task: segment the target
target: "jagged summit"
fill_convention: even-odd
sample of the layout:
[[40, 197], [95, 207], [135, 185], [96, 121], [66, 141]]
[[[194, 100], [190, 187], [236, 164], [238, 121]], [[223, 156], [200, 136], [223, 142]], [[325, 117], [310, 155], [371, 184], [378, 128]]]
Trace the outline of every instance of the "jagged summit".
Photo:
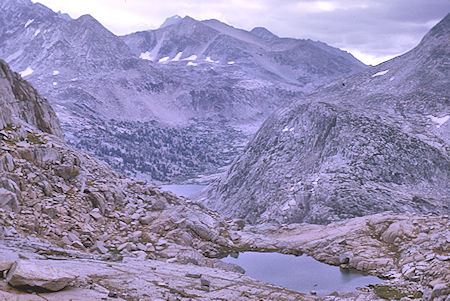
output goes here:
[[82, 15], [75, 20], [78, 20], [80, 22], [91, 22], [96, 24], [100, 24], [92, 15], [88, 14], [84, 14]]
[[261, 38], [269, 40], [273, 39], [278, 38], [278, 36], [274, 34], [267, 29], [263, 27], [254, 27], [250, 32], [255, 35]]
[[[246, 73], [258, 73], [258, 76], [268, 76], [272, 80], [302, 86], [314, 83], [318, 85], [319, 77], [337, 76], [337, 74], [354, 72], [359, 69], [364, 68], [363, 64], [347, 53], [324, 44], [320, 44], [307, 40], [281, 39], [264, 28], [256, 28], [251, 32], [236, 28], [216, 20], [199, 21], [187, 16], [178, 20], [176, 26], [169, 26], [152, 31], [137, 32], [123, 37], [124, 40], [137, 56], [157, 62], [168, 64], [181, 64], [188, 59], [215, 62], [220, 65], [237, 65], [252, 68]], [[190, 66], [197, 66], [199, 62], [190, 62]], [[309, 77], [321, 74], [314, 79]]]
[[174, 16], [166, 18], [166, 19], [163, 23], [159, 28], [161, 29], [166, 27], [172, 25], [179, 23], [182, 19], [183, 18], [178, 15], [174, 15]]
[[305, 222], [322, 223], [385, 211], [439, 214], [450, 213], [448, 193], [450, 133], [450, 113], [449, 64], [445, 63], [450, 56], [450, 40], [448, 16], [429, 32], [418, 46], [403, 55], [351, 76], [327, 84], [308, 97], [302, 97], [269, 117], [242, 154], [232, 165], [225, 175], [212, 186], [205, 201], [212, 207], [227, 215], [242, 218], [253, 223], [272, 221], [282, 223], [296, 223]]
[[63, 13], [62, 11], [58, 11], [57, 13], [59, 16], [67, 21], [73, 20], [72, 19], [68, 13]]

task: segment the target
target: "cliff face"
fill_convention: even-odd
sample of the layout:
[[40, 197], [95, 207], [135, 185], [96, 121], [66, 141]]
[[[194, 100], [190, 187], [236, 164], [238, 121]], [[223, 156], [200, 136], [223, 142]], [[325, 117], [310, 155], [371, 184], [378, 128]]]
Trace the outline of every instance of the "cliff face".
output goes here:
[[39, 130], [47, 133], [62, 137], [61, 129], [58, 118], [47, 100], [41, 97], [33, 87], [16, 73], [12, 72], [8, 65], [4, 61], [0, 60], [0, 106], [1, 110], [0, 115], [0, 127], [4, 129], [8, 124], [25, 122]]
[[274, 221], [283, 223], [302, 222], [324, 223], [356, 216], [361, 216], [389, 210], [397, 212], [428, 213], [449, 213], [448, 184], [450, 166], [449, 151], [450, 124], [449, 99], [450, 16], [447, 16], [427, 34], [418, 46], [406, 54], [344, 79], [325, 85], [315, 93], [279, 110], [266, 121], [242, 154], [223, 177], [209, 189], [205, 202], [213, 208], [228, 215], [243, 218], [252, 223]]

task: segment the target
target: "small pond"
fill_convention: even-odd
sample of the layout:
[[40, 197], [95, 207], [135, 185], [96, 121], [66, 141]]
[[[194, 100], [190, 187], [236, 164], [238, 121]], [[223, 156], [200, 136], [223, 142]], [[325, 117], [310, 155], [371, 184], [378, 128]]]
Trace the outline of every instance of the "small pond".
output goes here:
[[290, 289], [305, 293], [309, 293], [314, 290], [318, 295], [327, 295], [337, 291], [341, 293], [357, 291], [356, 287], [365, 287], [369, 284], [377, 284], [384, 281], [377, 277], [364, 275], [354, 271], [345, 270], [335, 266], [325, 264], [318, 261], [307, 255], [298, 256], [275, 253], [245, 252], [240, 254], [237, 259], [229, 256], [221, 260], [227, 262], [237, 264], [246, 270], [246, 275], [258, 280], [269, 282]]
[[206, 185], [187, 184], [183, 185], [173, 184], [169, 184], [171, 185], [161, 185], [162, 190], [173, 192], [174, 194], [188, 198], [192, 197], [206, 187]]

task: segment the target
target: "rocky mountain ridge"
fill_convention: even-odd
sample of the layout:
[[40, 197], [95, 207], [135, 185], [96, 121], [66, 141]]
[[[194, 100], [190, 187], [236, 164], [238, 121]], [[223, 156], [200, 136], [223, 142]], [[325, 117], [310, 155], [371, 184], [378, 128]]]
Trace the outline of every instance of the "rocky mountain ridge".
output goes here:
[[[186, 16], [175, 23], [156, 30], [138, 32], [122, 37], [123, 40], [135, 54], [143, 58], [170, 66], [184, 64], [192, 67], [207, 63], [212, 68], [224, 65], [237, 66], [246, 74], [264, 81], [285, 83], [300, 87], [308, 86], [311, 88], [329, 80], [345, 74], [350, 74], [362, 69], [365, 66], [348, 53], [319, 42], [286, 38], [279, 38], [263, 28], [255, 28], [250, 32], [230, 26], [217, 20], [198, 21], [190, 17]], [[306, 88], [301, 91], [311, 90]]]
[[[269, 113], [327, 80], [360, 70], [365, 66], [347, 53], [317, 42], [289, 39], [263, 39], [252, 33], [237, 29], [215, 20], [199, 21], [186, 17], [173, 24], [156, 30], [137, 33], [123, 37], [117, 37], [88, 14], [74, 20], [54, 12], [40, 4], [29, 1], [6, 0], [0, 4], [3, 13], [0, 19], [0, 56], [50, 100], [61, 121], [63, 131], [69, 143], [81, 149], [88, 150], [107, 161], [116, 168], [131, 175], [151, 173], [147, 177], [158, 181], [182, 180], [223, 167], [234, 159], [242, 144]], [[181, 166], [164, 170], [157, 168], [153, 171], [142, 165], [146, 158], [160, 156], [158, 148], [141, 147], [138, 140], [133, 141], [134, 148], [129, 148], [130, 142], [107, 130], [119, 122], [124, 122], [125, 130], [135, 137], [135, 128], [143, 129], [142, 133], [160, 133], [161, 140], [172, 132], [182, 133], [194, 128], [192, 140], [206, 141], [188, 148], [191, 155], [182, 154], [176, 144], [167, 145], [171, 157], [166, 157], [166, 166]], [[229, 152], [222, 152], [220, 145], [231, 143], [234, 149]], [[205, 140], [209, 132], [224, 132]], [[193, 176], [189, 163], [198, 166]], [[203, 160], [195, 157], [198, 153], [207, 153]], [[98, 146], [98, 138], [103, 138], [106, 142]], [[150, 138], [138, 136], [141, 141]]]
[[426, 35], [418, 46], [406, 54], [346, 78], [327, 84], [311, 95], [304, 97], [281, 109], [269, 117], [239, 158], [235, 160], [224, 176], [211, 186], [204, 200], [209, 206], [227, 215], [242, 218], [251, 223], [264, 222], [293, 223], [304, 222], [323, 223], [390, 210], [397, 212], [449, 214], [448, 182], [450, 166], [449, 151], [449, 102], [450, 92], [448, 85], [450, 46], [450, 19], [448, 15]]

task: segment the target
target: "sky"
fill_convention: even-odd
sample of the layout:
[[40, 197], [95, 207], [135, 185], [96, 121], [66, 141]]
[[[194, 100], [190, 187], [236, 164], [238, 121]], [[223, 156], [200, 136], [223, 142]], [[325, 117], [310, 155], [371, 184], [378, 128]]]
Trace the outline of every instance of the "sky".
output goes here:
[[249, 30], [258, 26], [265, 27], [279, 36], [317, 40], [348, 51], [364, 63], [375, 65], [410, 50], [419, 43], [424, 34], [450, 11], [450, 0], [257, 0], [102, 0], [31, 0], [43, 4], [56, 11], [67, 13], [74, 19], [84, 14], [90, 14], [115, 34], [121, 35], [141, 30], [156, 29], [163, 23], [166, 18], [174, 15], [189, 16], [199, 20], [216, 19], [238, 28]]

